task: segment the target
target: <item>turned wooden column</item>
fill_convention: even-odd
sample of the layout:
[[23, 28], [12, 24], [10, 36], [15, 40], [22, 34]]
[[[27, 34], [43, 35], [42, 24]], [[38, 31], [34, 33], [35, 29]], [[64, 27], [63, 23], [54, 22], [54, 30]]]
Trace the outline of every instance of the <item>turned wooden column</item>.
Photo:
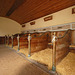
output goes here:
[[19, 35], [19, 33], [17, 37], [18, 43], [18, 52], [20, 49], [19, 38], [20, 38]]
[[53, 37], [52, 41], [53, 45], [52, 56], [52, 71], [56, 71], [56, 36], [54, 35], [56, 35], [55, 31]]
[[31, 55], [31, 37], [29, 33], [28, 38], [28, 46], [29, 50], [28, 57], [32, 56]]
[[12, 49], [13, 47], [13, 35], [11, 36], [12, 42]]

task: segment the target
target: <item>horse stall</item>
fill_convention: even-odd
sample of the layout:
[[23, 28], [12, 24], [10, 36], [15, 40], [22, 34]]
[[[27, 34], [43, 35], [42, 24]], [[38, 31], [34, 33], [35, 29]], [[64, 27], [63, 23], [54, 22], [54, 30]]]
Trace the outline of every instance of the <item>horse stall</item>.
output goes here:
[[20, 52], [26, 55], [27, 57], [28, 55], [28, 34], [22, 34], [18, 35], [20, 36], [19, 40], [20, 46], [19, 44], [20, 48], [19, 52]]
[[17, 38], [18, 34], [14, 34], [16, 35], [13, 35], [13, 48], [14, 50], [18, 50], [18, 42]]
[[8, 46], [8, 36], [5, 36], [6, 42], [6, 46]]
[[31, 56], [32, 57], [28, 58], [36, 61], [39, 63], [43, 64], [45, 66], [52, 66], [52, 61], [51, 63], [52, 57], [51, 59], [52, 55], [52, 48], [51, 50], [48, 46], [48, 43], [51, 43], [51, 32], [46, 32], [44, 33], [32, 34], [31, 45]]
[[5, 44], [5, 37], [0, 37], [0, 44]]
[[[20, 52], [26, 55], [26, 56], [30, 55], [30, 57], [26, 57], [30, 60], [32, 60], [41, 64], [45, 66], [50, 70], [54, 70], [54, 71], [56, 70], [59, 74], [63, 75], [67, 75], [69, 74], [71, 75], [71, 71], [73, 75], [74, 71], [75, 71], [74, 67], [75, 63], [75, 53], [73, 52], [71, 52], [70, 47], [70, 46], [72, 43], [73, 42], [71, 36], [73, 36], [73, 32], [75, 31], [69, 30], [66, 31], [54, 31], [50, 32], [49, 30], [49, 32], [39, 33], [23, 34], [19, 34], [19, 49], [20, 48], [19, 52]], [[16, 51], [18, 48], [18, 39], [17, 41], [18, 37], [17, 39], [18, 34], [16, 37], [15, 35], [13, 42], [13, 46], [15, 46]], [[55, 36], [55, 41], [53, 41], [53, 39]], [[73, 71], [72, 69], [73, 67]]]
[[[67, 30], [69, 31], [64, 32], [66, 31], [58, 32], [56, 32], [57, 39], [56, 46], [56, 60], [57, 64], [68, 54], [69, 50], [69, 46], [71, 42], [71, 37], [70, 39], [71, 34], [71, 30]], [[63, 37], [62, 38], [62, 36], [63, 36]]]
[[9, 38], [9, 47], [12, 47], [12, 39], [10, 35]]
[[[48, 35], [49, 33], [32, 33], [30, 36], [31, 38], [30, 38], [30, 50], [29, 50], [29, 41], [28, 40], [29, 35], [27, 34], [28, 36], [27, 37], [24, 37], [24, 35], [22, 37], [20, 37], [20, 52], [24, 53], [27, 56], [30, 54], [31, 55], [37, 52], [46, 49], [48, 45], [48, 42], [49, 42], [48, 37], [49, 35]], [[22, 49], [22, 47], [25, 47]], [[30, 51], [30, 52], [29, 52]]]
[[71, 43], [71, 30], [69, 30], [65, 32], [64, 31], [62, 32], [56, 32], [57, 39], [56, 42], [56, 65], [57, 63], [56, 68], [57, 72], [62, 75], [74, 75], [75, 69], [74, 67], [75, 63], [75, 54], [70, 52], [69, 47]]
[[71, 40], [70, 51], [71, 52], [75, 53], [75, 30], [72, 30], [71, 35]]
[[27, 37], [28, 39], [28, 34], [20, 34], [19, 37], [20, 35], [19, 41], [20, 39], [19, 43], [20, 41], [20, 49], [27, 48], [28, 48], [28, 41]]
[[48, 39], [48, 34], [50, 33], [41, 33], [35, 34], [35, 33], [31, 35], [31, 53], [40, 51], [46, 49], [48, 45], [49, 40]]
[[[70, 39], [71, 35], [71, 31], [69, 30], [67, 31], [59, 31], [55, 32], [56, 36], [56, 40], [55, 45], [53, 43], [53, 46], [55, 46], [56, 51], [55, 49], [55, 55], [53, 49], [45, 47], [45, 49], [39, 50], [41, 51], [35, 52], [34, 52], [34, 51], [33, 49], [32, 53], [33, 51], [34, 53], [34, 54], [32, 54], [30, 58], [28, 59], [32, 59], [38, 62], [39, 63], [43, 64], [43, 65], [48, 67], [48, 69], [53, 69], [53, 66], [55, 66], [58, 73], [61, 73], [61, 75], [66, 75], [64, 74], [69, 75], [67, 74], [71, 73], [71, 70], [73, 74], [75, 70], [75, 69], [73, 70], [72, 71], [72, 66], [74, 69], [74, 66], [72, 65], [75, 65], [74, 61], [75, 63], [75, 54], [70, 52], [69, 47], [71, 43], [71, 37]], [[36, 46], [35, 50], [36, 48], [36, 50], [37, 51], [37, 47], [39, 46]], [[51, 32], [52, 35], [54, 32]], [[46, 45], [42, 45], [42, 47], [44, 46]], [[36, 43], [34, 46], [35, 48]], [[63, 63], [63, 65], [59, 65], [62, 64]], [[48, 41], [47, 44], [48, 46]], [[66, 62], [66, 66], [65, 64]], [[72, 62], [73, 64], [71, 64]], [[67, 68], [67, 72], [66, 70]], [[46, 37], [45, 38], [46, 40]]]
[[5, 36], [6, 40], [6, 44], [5, 42], [6, 46], [8, 44], [7, 37], [8, 36]]

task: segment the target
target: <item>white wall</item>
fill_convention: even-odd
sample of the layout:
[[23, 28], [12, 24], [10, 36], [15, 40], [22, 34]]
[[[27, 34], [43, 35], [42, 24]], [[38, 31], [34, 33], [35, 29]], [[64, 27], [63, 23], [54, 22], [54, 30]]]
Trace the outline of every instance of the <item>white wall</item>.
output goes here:
[[[30, 25], [30, 22], [29, 22], [25, 24], [27, 26], [23, 28], [20, 27], [22, 26], [18, 23], [10, 19], [2, 17], [0, 17], [0, 36], [8, 35], [17, 34], [15, 33], [20, 33], [20, 31], [28, 30], [40, 28], [45, 27], [56, 25], [62, 24], [66, 23], [75, 22], [75, 14], [72, 14], [72, 8], [75, 7], [75, 6], [71, 6], [73, 7], [70, 7], [66, 9], [59, 11], [55, 13], [51, 14], [50, 15], [53, 15], [53, 20], [48, 21], [44, 22], [43, 18], [46, 17], [46, 16], [43, 17], [35, 20], [36, 24], [35, 22], [35, 25]], [[48, 14], [47, 17], [48, 16], [49, 16]]]
[[0, 36], [9, 35], [15, 34], [16, 33], [20, 33], [21, 29], [20, 31], [21, 28], [21, 25], [18, 23], [10, 19], [2, 17], [0, 17]]
[[[35, 25], [30, 25], [30, 22], [29, 22], [25, 24], [27, 26], [23, 28], [22, 27], [21, 31], [35, 29], [45, 27], [56, 25], [58, 25], [68, 23], [75, 22], [75, 14], [72, 14], [72, 8], [75, 7], [75, 6], [70, 7], [65, 9], [49, 15], [54, 15], [53, 16], [53, 20], [48, 21], [44, 22], [43, 18], [46, 17], [46, 16], [43, 17], [35, 20], [36, 24], [35, 22]], [[49, 16], [48, 14], [47, 17], [48, 16]]]

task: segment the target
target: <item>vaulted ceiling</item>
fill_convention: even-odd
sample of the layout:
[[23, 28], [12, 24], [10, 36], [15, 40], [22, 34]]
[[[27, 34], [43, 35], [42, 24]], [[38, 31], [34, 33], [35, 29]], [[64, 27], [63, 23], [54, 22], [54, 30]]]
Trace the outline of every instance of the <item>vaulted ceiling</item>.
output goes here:
[[0, 16], [7, 17], [12, 19], [16, 21], [21, 24], [26, 23], [35, 19], [45, 16], [49, 14], [52, 14], [53, 13], [61, 10], [69, 7], [75, 5], [75, 0], [0, 0]]

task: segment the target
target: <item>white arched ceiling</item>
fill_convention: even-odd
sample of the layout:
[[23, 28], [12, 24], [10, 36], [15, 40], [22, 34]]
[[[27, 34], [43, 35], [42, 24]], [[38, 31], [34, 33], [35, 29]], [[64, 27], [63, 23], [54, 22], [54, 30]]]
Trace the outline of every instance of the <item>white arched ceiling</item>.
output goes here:
[[20, 33], [21, 25], [15, 21], [4, 17], [0, 17], [0, 36], [8, 35], [17, 34], [15, 33]]

